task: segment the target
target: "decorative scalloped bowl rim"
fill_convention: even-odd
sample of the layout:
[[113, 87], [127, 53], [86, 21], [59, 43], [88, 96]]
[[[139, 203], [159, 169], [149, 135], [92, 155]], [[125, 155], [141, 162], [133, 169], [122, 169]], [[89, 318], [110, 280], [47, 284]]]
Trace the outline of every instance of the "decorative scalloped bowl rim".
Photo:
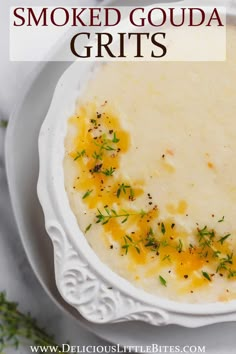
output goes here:
[[[135, 287], [129, 282], [115, 273], [101, 261], [89, 245], [78, 225], [76, 218], [71, 209], [64, 185], [63, 161], [64, 157], [64, 140], [66, 133], [68, 117], [73, 114], [76, 102], [87, 82], [93, 73], [95, 68], [94, 64], [90, 62], [74, 62], [63, 74], [58, 83], [47, 115], [41, 128], [39, 139], [39, 147], [40, 169], [38, 183], [38, 196], [44, 212], [46, 228], [54, 246], [56, 282], [59, 290], [65, 300], [73, 306], [87, 319], [92, 322], [101, 323], [134, 320], [148, 321], [150, 324], [159, 325], [174, 323], [189, 327], [195, 327], [220, 322], [236, 320], [236, 300], [225, 303], [220, 302], [201, 304], [193, 304], [176, 302], [155, 296]], [[101, 315], [90, 309], [98, 305], [93, 300], [81, 302], [72, 291], [71, 285], [76, 279], [65, 281], [65, 268], [71, 274], [75, 274], [80, 263], [86, 268], [86, 273], [91, 275], [97, 287], [110, 290], [109, 296], [115, 302], [118, 296], [119, 302], [114, 310], [110, 311], [109, 316]], [[72, 260], [67, 257], [66, 250], [74, 251]], [[83, 289], [82, 285], [88, 280], [87, 276], [82, 274], [83, 278], [79, 285]], [[62, 248], [57, 253], [58, 245]], [[119, 307], [124, 304], [124, 309]], [[69, 261], [70, 266], [66, 267]], [[135, 306], [130, 306], [131, 302]], [[125, 303], [124, 299], [129, 300]]]

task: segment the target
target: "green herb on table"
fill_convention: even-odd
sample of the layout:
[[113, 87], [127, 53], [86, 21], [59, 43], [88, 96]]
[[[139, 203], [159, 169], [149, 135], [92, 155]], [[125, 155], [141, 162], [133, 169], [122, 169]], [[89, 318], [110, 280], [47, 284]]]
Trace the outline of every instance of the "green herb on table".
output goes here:
[[56, 353], [63, 353], [62, 348], [55, 343], [53, 336], [47, 334], [45, 330], [40, 327], [35, 319], [29, 314], [24, 314], [18, 310], [18, 303], [11, 302], [7, 299], [5, 293], [1, 292], [0, 295], [0, 353], [4, 353], [4, 350], [13, 346], [16, 350], [20, 345], [24, 345], [28, 342], [38, 346], [52, 346], [58, 349], [57, 350]]
[[0, 127], [5, 128], [7, 127], [8, 123], [8, 121], [6, 120], [0, 120]]

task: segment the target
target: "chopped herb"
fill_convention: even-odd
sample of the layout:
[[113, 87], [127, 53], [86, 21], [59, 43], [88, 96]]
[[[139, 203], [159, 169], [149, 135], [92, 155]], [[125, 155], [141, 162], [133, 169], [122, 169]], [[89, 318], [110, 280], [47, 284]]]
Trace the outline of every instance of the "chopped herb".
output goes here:
[[162, 234], [165, 234], [166, 231], [164, 223], [162, 221], [161, 226], [161, 230]]
[[221, 258], [220, 261], [220, 262], [216, 270], [217, 274], [220, 270], [224, 270], [228, 271], [228, 267], [227, 266], [228, 264], [232, 265], [233, 263], [233, 253], [229, 254], [227, 254], [226, 257]]
[[171, 260], [170, 255], [165, 255], [163, 259], [161, 260], [163, 261], [168, 260], [170, 263]]
[[140, 248], [138, 247], [138, 243], [141, 241], [137, 242], [134, 242], [132, 238], [130, 236], [126, 235], [124, 236], [124, 240], [125, 244], [122, 247], [122, 249], [125, 249], [125, 254], [127, 255], [128, 252], [130, 247], [133, 247], [139, 255], [140, 253]]
[[117, 143], [121, 140], [117, 138], [116, 133], [114, 133], [112, 141], [113, 143]]
[[159, 279], [161, 284], [166, 287], [167, 286], [167, 282], [160, 274]]
[[219, 221], [218, 219], [218, 223], [220, 223], [224, 221], [224, 215]]
[[94, 142], [95, 145], [100, 148], [100, 153], [103, 150], [110, 151], [112, 151], [117, 150], [110, 145], [108, 144], [112, 142], [111, 140], [107, 139], [106, 134], [103, 134], [101, 138], [102, 138], [101, 144], [100, 144], [95, 141]]
[[206, 247], [212, 248], [212, 241], [215, 236], [215, 234], [214, 230], [209, 230], [206, 225], [203, 229], [197, 229], [199, 238], [199, 243], [203, 250]]
[[90, 229], [92, 226], [92, 224], [90, 224], [86, 227], [85, 232], [86, 234]]
[[234, 270], [229, 269], [228, 278], [231, 278], [236, 277], [236, 271]]
[[177, 248], [177, 250], [180, 254], [182, 252], [183, 248], [183, 244], [181, 239], [179, 239], [179, 242]]
[[220, 238], [218, 242], [222, 243], [220, 244], [223, 245], [224, 241], [228, 239], [231, 235], [232, 234], [228, 234]]
[[103, 154], [102, 156], [102, 152], [98, 153], [95, 151], [92, 156], [95, 160], [102, 160]]
[[90, 121], [92, 124], [97, 125], [97, 120], [95, 119], [91, 119]]
[[77, 152], [77, 154], [75, 158], [74, 157], [74, 161], [75, 161], [80, 158], [84, 156], [86, 152], [85, 150], [80, 151], [82, 152]]
[[168, 244], [167, 240], [163, 240], [162, 242], [161, 240], [161, 246], [164, 247], [168, 247], [169, 246], [169, 242]]
[[219, 255], [222, 253], [218, 250], [213, 252], [213, 257], [215, 258], [219, 258]]
[[124, 194], [126, 194], [126, 190], [129, 189], [130, 195], [129, 195], [131, 200], [132, 199], [134, 198], [134, 192], [131, 186], [130, 185], [126, 185], [123, 183], [121, 184], [120, 184], [116, 194], [118, 199], [123, 191]]
[[202, 275], [209, 281], [211, 281], [211, 277], [210, 276], [207, 272], [203, 271], [202, 270]]
[[146, 242], [145, 247], [151, 247], [153, 251], [155, 251], [159, 248], [160, 244], [159, 243], [154, 236], [154, 233], [151, 227], [149, 231], [148, 231], [146, 239], [147, 243]]
[[112, 176], [115, 171], [115, 168], [111, 167], [110, 168], [103, 171], [101, 172], [105, 175], [108, 176]]
[[89, 190], [83, 195], [82, 199], [84, 199], [88, 197], [92, 192], [94, 190]]

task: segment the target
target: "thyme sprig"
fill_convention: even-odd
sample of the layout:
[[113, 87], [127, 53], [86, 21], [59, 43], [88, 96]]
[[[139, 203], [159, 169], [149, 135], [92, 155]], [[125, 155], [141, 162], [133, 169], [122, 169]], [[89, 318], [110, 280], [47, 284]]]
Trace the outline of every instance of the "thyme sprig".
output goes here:
[[139, 216], [142, 218], [148, 213], [143, 210], [141, 210], [135, 213], [129, 213], [128, 211], [122, 210], [121, 213], [119, 213], [115, 210], [113, 209], [109, 209], [108, 207], [104, 207], [104, 212], [101, 212], [100, 209], [97, 209], [98, 213], [96, 216], [96, 223], [100, 223], [103, 225], [107, 224], [111, 219], [118, 218], [122, 218], [121, 224], [125, 223], [128, 220], [130, 216]]
[[222, 270], [224, 270], [229, 271], [228, 266], [228, 265], [232, 265], [233, 263], [233, 253], [229, 254], [227, 254], [226, 257], [221, 258], [220, 261], [219, 265], [218, 266], [216, 271], [217, 273]]
[[126, 191], [129, 190], [129, 195], [132, 200], [134, 197], [134, 193], [133, 188], [129, 185], [127, 185], [123, 183], [121, 184], [120, 184], [118, 189], [117, 190], [116, 195], [118, 199], [122, 193], [125, 194], [126, 194]]
[[102, 151], [114, 151], [116, 150], [115, 147], [111, 146], [114, 144], [112, 143], [116, 143], [120, 140], [116, 138], [116, 135], [114, 140], [114, 137], [112, 140], [107, 138], [106, 134], [103, 134], [101, 137], [101, 143], [97, 143], [95, 140], [94, 143], [98, 148], [99, 146], [99, 153], [102, 153]]
[[101, 171], [104, 175], [108, 176], [112, 176], [116, 169], [112, 167], [111, 167], [107, 169], [106, 169], [102, 171]]
[[215, 251], [217, 250], [212, 246], [212, 242], [215, 236], [215, 231], [213, 230], [209, 230], [207, 226], [205, 226], [205, 227], [201, 229], [197, 228], [198, 235], [199, 239], [199, 245], [204, 249], [207, 247], [211, 248], [214, 252]]
[[36, 345], [49, 346], [53, 346], [57, 349], [56, 353], [63, 353], [62, 348], [55, 343], [53, 336], [46, 333], [45, 329], [43, 329], [38, 325], [36, 320], [29, 314], [24, 314], [18, 310], [18, 304], [14, 302], [10, 302], [7, 298], [5, 293], [1, 291], [0, 296], [0, 353], [3, 353], [4, 350], [10, 347], [14, 347], [16, 350], [21, 344], [25, 344], [26, 342], [30, 342]]
[[74, 159], [74, 161], [75, 161], [84, 156], [85, 156], [86, 152], [87, 151], [83, 150], [79, 152], [77, 152], [77, 154]]

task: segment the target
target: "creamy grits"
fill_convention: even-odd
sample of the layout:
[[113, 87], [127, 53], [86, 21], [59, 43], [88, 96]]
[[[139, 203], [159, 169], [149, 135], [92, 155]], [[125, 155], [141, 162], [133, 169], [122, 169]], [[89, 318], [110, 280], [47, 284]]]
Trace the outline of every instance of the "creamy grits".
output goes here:
[[182, 302], [195, 303], [205, 303], [219, 301], [228, 301], [236, 298], [236, 96], [236, 30], [232, 27], [228, 27], [227, 62], [163, 62], [109, 63], [101, 65], [87, 85], [83, 94], [79, 99], [75, 114], [69, 118], [65, 146], [64, 171], [66, 189], [71, 207], [89, 244], [102, 261], [115, 272], [125, 278], [135, 286], [155, 295]]

